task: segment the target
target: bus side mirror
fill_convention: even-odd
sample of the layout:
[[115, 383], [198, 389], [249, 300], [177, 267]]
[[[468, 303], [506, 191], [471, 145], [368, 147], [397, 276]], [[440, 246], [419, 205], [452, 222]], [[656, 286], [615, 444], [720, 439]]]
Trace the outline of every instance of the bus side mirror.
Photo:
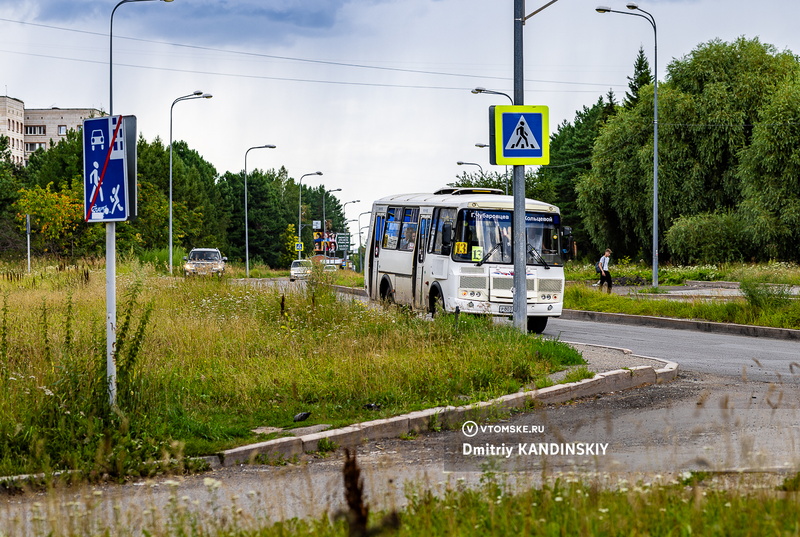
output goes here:
[[442, 242], [443, 246], [449, 247], [452, 243], [452, 224], [448, 222], [443, 224], [442, 233]]
[[448, 222], [445, 222], [442, 227], [442, 255], [449, 255], [451, 250], [452, 240], [452, 224]]

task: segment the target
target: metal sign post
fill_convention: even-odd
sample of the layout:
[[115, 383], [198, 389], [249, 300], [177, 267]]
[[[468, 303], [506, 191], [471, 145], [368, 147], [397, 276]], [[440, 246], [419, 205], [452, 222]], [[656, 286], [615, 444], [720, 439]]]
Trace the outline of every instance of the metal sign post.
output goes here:
[[136, 118], [132, 116], [107, 116], [99, 118], [84, 119], [83, 128], [84, 183], [84, 206], [85, 222], [106, 223], [106, 359], [109, 400], [111, 407], [115, 406], [117, 393], [115, 356], [116, 340], [116, 249], [115, 228], [116, 222], [126, 221], [136, 216]]

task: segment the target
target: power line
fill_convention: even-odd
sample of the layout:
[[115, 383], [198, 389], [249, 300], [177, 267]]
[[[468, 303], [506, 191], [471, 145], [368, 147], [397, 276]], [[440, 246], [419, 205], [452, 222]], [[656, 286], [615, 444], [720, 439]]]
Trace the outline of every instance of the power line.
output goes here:
[[[179, 43], [122, 36], [118, 36], [119, 39], [148, 43], [213, 52], [222, 52], [228, 54], [260, 58], [307, 63], [328, 65], [361, 69], [441, 76], [459, 77], [477, 79], [510, 81], [510, 77], [502, 77], [486, 75], [478, 75], [409, 69], [315, 59], [273, 55], [261, 53], [242, 51]], [[61, 31], [106, 37], [105, 33], [89, 31], [10, 19], [0, 18], [0, 21]], [[580, 86], [625, 87], [621, 84], [611, 84], [547, 80], [527, 79], [527, 82], [571, 85]], [[40, 57], [69, 60], [71, 58], [63, 58], [41, 55]], [[398, 86], [402, 87], [413, 87], [428, 88], [428, 86]], [[16, 52], [20, 54], [25, 54], [36, 56], [35, 54]], [[447, 89], [464, 89], [462, 88], [443, 88]], [[128, 66], [146, 68], [145, 66]], [[384, 86], [379, 83], [375, 86]], [[193, 73], [196, 71], [183, 71]], [[430, 89], [443, 89], [433, 87]]]
[[[472, 87], [434, 86], [428, 85], [396, 84], [361, 82], [354, 82], [297, 78], [220, 72], [150, 66], [130, 64], [115, 62], [115, 66], [149, 70], [184, 73], [241, 78], [284, 81], [310, 83], [356, 86], [417, 89], [425, 89], [467, 91]], [[0, 52], [59, 60], [102, 65], [108, 64], [104, 61], [84, 59], [15, 51], [0, 49]], [[596, 93], [596, 90], [550, 90], [562, 93]], [[533, 92], [543, 92], [546, 90], [536, 90]]]

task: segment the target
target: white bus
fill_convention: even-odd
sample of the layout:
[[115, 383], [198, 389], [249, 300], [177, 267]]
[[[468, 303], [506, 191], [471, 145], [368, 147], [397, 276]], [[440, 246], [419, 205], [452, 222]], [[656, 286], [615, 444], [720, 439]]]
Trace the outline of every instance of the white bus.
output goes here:
[[[437, 310], [513, 317], [513, 271], [512, 230], [513, 198], [495, 189], [463, 188], [445, 188], [431, 194], [406, 194], [389, 196], [373, 202], [369, 232], [365, 255], [365, 286], [370, 299], [389, 301], [436, 314]], [[529, 331], [539, 333], [545, 329], [548, 318], [561, 316], [563, 303], [564, 276], [560, 245], [561, 237], [559, 208], [546, 203], [526, 198], [527, 280], [527, 326]]]

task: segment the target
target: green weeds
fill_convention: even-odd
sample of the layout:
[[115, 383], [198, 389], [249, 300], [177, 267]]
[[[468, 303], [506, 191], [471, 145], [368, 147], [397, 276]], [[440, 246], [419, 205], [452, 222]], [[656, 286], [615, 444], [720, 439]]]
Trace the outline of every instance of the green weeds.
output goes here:
[[745, 298], [722, 301], [695, 300], [691, 301], [678, 301], [649, 298], [645, 295], [637, 296], [624, 296], [599, 292], [593, 288], [582, 285], [569, 285], [565, 292], [565, 308], [581, 310], [688, 319], [696, 319], [714, 322], [743, 324], [782, 328], [800, 328], [800, 300], [788, 298], [786, 291], [778, 287], [766, 286], [761, 284], [743, 287]]
[[105, 363], [105, 289], [102, 271], [91, 271], [88, 280], [72, 278], [67, 271], [49, 271], [35, 275], [36, 286], [25, 279], [0, 281], [0, 291], [5, 297], [0, 315], [0, 393], [8, 395], [0, 400], [0, 475], [77, 470], [79, 475], [121, 477], [187, 469], [179, 461], [258, 440], [257, 427], [290, 428], [295, 413], [312, 412], [308, 424], [323, 423], [339, 426], [431, 407], [496, 397], [535, 383], [553, 371], [582, 362], [579, 352], [561, 343], [529, 336], [480, 318], [439, 316], [432, 322], [396, 308], [374, 308], [359, 301], [339, 298], [329, 285], [336, 273], [316, 272], [308, 284], [290, 292], [277, 287], [241, 285], [226, 279], [164, 277], [154, 266], [135, 262], [118, 269], [119, 305], [116, 355], [118, 408], [109, 409]]

